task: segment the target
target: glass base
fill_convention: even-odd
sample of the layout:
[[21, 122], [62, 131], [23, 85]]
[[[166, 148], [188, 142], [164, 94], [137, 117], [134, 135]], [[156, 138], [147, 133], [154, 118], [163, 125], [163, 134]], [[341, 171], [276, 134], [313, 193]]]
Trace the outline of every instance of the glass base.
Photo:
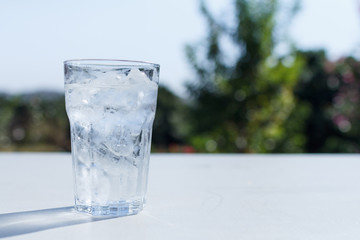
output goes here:
[[125, 202], [121, 202], [114, 204], [110, 204], [105, 206], [95, 205], [75, 205], [75, 209], [79, 212], [85, 213], [89, 214], [93, 216], [121, 216], [134, 215], [138, 213], [143, 209], [144, 203], [141, 201], [126, 202], [124, 201]]

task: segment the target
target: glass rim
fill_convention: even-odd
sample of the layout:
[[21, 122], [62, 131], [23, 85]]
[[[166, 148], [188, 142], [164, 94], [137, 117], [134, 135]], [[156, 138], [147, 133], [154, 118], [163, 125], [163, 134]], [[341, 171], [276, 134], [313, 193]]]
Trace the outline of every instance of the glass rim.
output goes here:
[[131, 60], [111, 59], [70, 59], [64, 61], [64, 65], [68, 65], [77, 66], [82, 67], [80, 66], [87, 67], [95, 66], [106, 67], [135, 67], [140, 68], [138, 67], [148, 68], [150, 67], [155, 68], [159, 68], [160, 66], [159, 64], [143, 61]]

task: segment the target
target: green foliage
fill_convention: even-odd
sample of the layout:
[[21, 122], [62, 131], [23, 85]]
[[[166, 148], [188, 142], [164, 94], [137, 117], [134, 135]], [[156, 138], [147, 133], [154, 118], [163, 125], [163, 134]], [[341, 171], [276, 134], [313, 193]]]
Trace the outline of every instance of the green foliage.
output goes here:
[[187, 135], [189, 127], [187, 126], [187, 122], [185, 118], [186, 114], [187, 108], [182, 99], [177, 96], [173, 93], [166, 87], [160, 86], [158, 91], [158, 95], [156, 115], [154, 122], [153, 128], [152, 147], [154, 151], [172, 151], [172, 147], [176, 146], [185, 145], [185, 138]]
[[10, 140], [7, 135], [8, 127], [8, 123], [9, 123], [12, 116], [12, 107], [9, 100], [7, 95], [3, 94], [5, 95], [0, 95], [0, 146], [6, 146], [10, 144]]
[[360, 148], [360, 112], [357, 107], [360, 100], [360, 63], [353, 58], [350, 57], [334, 62], [327, 61], [324, 52], [319, 51], [317, 52], [307, 52], [303, 53], [306, 63], [304, 69], [300, 75], [298, 83], [295, 89], [295, 93], [301, 102], [310, 106], [310, 111], [305, 123], [304, 135], [306, 136], [305, 152], [358, 152]]
[[54, 92], [39, 92], [32, 94], [26, 94], [14, 96], [8, 95], [3, 95], [0, 99], [0, 150], [13, 151], [70, 151], [69, 132], [68, 134], [69, 126], [64, 106], [64, 95]]
[[[249, 108], [250, 113], [247, 124], [249, 148], [250, 152], [282, 152], [297, 151], [301, 152], [303, 141], [301, 141], [301, 135], [303, 131], [301, 123], [294, 126], [293, 121], [299, 121], [305, 114], [298, 115], [293, 111], [307, 111], [305, 107], [299, 109], [296, 98], [293, 93], [293, 89], [297, 81], [298, 76], [302, 70], [303, 66], [303, 58], [297, 54], [292, 55], [292, 65], [284, 65], [284, 59], [280, 59], [277, 64], [271, 67], [265, 64], [258, 77], [258, 92], [253, 98], [252, 104]], [[293, 128], [287, 127], [289, 125], [293, 125]], [[284, 144], [286, 141], [286, 147]]]
[[[283, 151], [285, 139], [289, 139], [289, 133], [285, 131], [284, 125], [288, 122], [296, 105], [296, 101], [292, 91], [303, 64], [302, 57], [295, 52], [284, 58], [276, 58], [273, 52], [275, 44], [274, 31], [276, 23], [275, 21], [278, 5], [276, 0], [264, 1], [236, 0], [235, 5], [235, 14], [237, 21], [235, 27], [221, 25], [211, 15], [203, 3], [201, 9], [208, 23], [209, 30], [205, 45], [195, 46], [186, 46], [187, 56], [197, 75], [197, 81], [188, 85], [188, 89], [193, 101], [191, 107], [192, 131], [195, 136], [191, 138], [192, 143], [198, 151], [219, 152], [264, 152]], [[222, 49], [222, 39], [229, 39], [234, 50], [229, 55], [236, 55], [235, 61], [229, 63], [226, 51]], [[301, 149], [302, 137], [291, 137], [291, 141], [287, 145], [287, 149]], [[303, 130], [296, 128], [293, 135]], [[202, 58], [201, 53], [206, 53]], [[276, 64], [270, 64], [271, 60]]]

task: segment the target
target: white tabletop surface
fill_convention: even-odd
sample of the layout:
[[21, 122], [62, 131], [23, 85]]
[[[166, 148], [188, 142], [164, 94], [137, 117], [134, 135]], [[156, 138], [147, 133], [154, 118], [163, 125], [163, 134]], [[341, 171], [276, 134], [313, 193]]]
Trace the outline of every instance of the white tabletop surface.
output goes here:
[[76, 213], [73, 209], [72, 167], [70, 154], [18, 153], [0, 153], [0, 238], [17, 240], [22, 239], [50, 240], [81, 239], [91, 240], [134, 239], [182, 239], [220, 239], [309, 240], [330, 240], [335, 239], [345, 240], [360, 239], [360, 155], [187, 155], [153, 154], [151, 158], [147, 204], [145, 209], [138, 215], [115, 218], [92, 218], [86, 215]]

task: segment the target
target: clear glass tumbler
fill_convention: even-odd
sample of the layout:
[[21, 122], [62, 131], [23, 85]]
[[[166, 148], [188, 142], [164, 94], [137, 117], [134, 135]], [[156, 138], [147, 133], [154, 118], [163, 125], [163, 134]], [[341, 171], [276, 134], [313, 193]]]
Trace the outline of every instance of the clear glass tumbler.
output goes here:
[[152, 127], [155, 114], [159, 79], [159, 65], [145, 62], [114, 60], [87, 60], [70, 60], [64, 62], [65, 72], [65, 87], [66, 109], [70, 122], [75, 195], [75, 210], [93, 215], [110, 215], [119, 216], [135, 214], [142, 210], [145, 202], [151, 144]]

